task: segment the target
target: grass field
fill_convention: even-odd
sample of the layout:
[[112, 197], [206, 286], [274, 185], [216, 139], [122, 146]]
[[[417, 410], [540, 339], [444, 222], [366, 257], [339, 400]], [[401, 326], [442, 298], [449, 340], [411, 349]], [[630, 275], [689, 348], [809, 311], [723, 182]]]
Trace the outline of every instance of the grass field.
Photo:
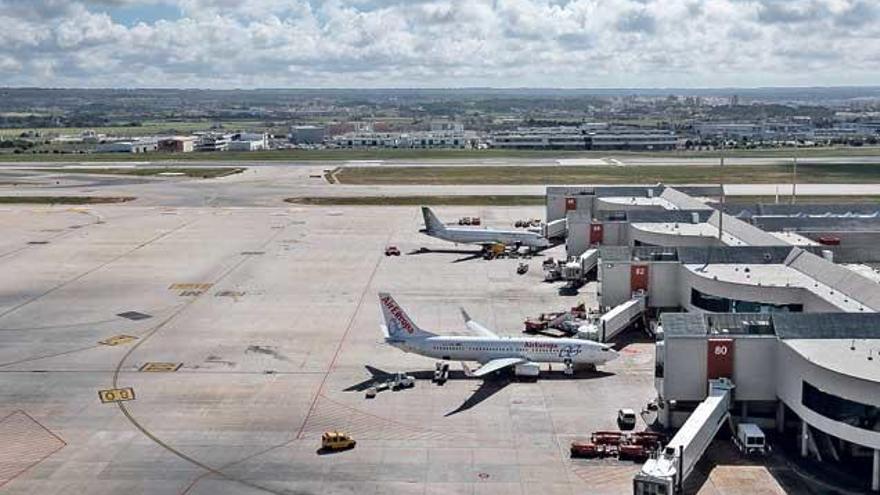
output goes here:
[[[703, 158], [720, 156], [718, 151], [629, 152], [617, 151], [516, 150], [491, 149], [487, 150], [452, 150], [446, 149], [428, 150], [406, 149], [368, 150], [330, 149], [326, 150], [278, 150], [247, 152], [210, 152], [127, 154], [118, 153], [56, 154], [0, 153], [0, 162], [28, 162], [39, 161], [56, 162], [157, 161], [334, 161], [357, 160], [483, 159], [502, 158], [559, 158], [563, 159], [582, 158], [605, 158], [648, 157], [671, 158]], [[799, 158], [818, 158], [858, 156], [880, 156], [880, 147], [841, 147], [837, 148], [807, 148], [796, 151]], [[790, 158], [794, 152], [791, 148], [757, 150], [729, 150], [724, 153], [725, 157], [749, 157]]]
[[[317, 206], [419, 206], [423, 205], [438, 206], [544, 206], [546, 197], [539, 195], [443, 195], [437, 196], [417, 195], [415, 196], [349, 196], [327, 197], [295, 197], [284, 199], [289, 203]], [[869, 196], [798, 196], [796, 200], [797, 204], [833, 204], [856, 203], [877, 203], [880, 208], [880, 194]], [[775, 203], [776, 196], [727, 196], [727, 203], [745, 206], [749, 206], [759, 203]], [[779, 196], [779, 203], [787, 205], [790, 201], [790, 196]]]
[[122, 203], [134, 200], [137, 198], [128, 196], [120, 197], [105, 197], [83, 196], [0, 196], [0, 204], [53, 204], [76, 205]]
[[247, 168], [237, 167], [148, 167], [116, 168], [111, 167], [103, 168], [81, 168], [72, 167], [68, 168], [29, 169], [33, 171], [47, 171], [53, 173], [88, 174], [109, 175], [144, 176], [159, 176], [162, 174], [174, 174], [194, 178], [212, 178], [223, 177], [243, 172]]
[[355, 196], [333, 197], [296, 197], [284, 199], [290, 203], [318, 206], [417, 206], [426, 205], [449, 206], [521, 206], [544, 205], [545, 201], [544, 196], [527, 195], [445, 195], [441, 196]]
[[[520, 167], [512, 166], [472, 167], [400, 167], [378, 166], [374, 167], [343, 167], [335, 176], [339, 183], [359, 185], [384, 185], [399, 184], [406, 185], [537, 184], [626, 184], [665, 183], [674, 184], [719, 183], [719, 167], [709, 166], [594, 166], [574, 167], [540, 166]], [[880, 183], [880, 164], [800, 164], [798, 168], [797, 180], [801, 183]], [[739, 165], [724, 168], [724, 181], [730, 183], [786, 183], [791, 181], [791, 167], [786, 165]]]

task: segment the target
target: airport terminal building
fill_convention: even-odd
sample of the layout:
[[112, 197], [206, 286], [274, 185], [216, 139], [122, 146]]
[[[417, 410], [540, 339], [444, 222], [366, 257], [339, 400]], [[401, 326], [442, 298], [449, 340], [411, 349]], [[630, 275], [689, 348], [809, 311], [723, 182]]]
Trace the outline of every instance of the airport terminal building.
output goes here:
[[[656, 338], [655, 378], [657, 422], [666, 428], [717, 433], [718, 425], [688, 424], [707, 420], [695, 412], [712, 397], [711, 380], [730, 379], [729, 416], [734, 423], [756, 423], [797, 444], [800, 456], [839, 463], [869, 479], [872, 491], [880, 491], [880, 241], [876, 205], [780, 205], [730, 206], [722, 212], [710, 201], [721, 192], [716, 188], [675, 189], [659, 185], [650, 187], [550, 187], [547, 192], [547, 221], [564, 223], [568, 260], [594, 259], [600, 312], [608, 313], [638, 300]], [[602, 328], [598, 334], [603, 341], [609, 337]]]
[[770, 314], [669, 313], [661, 316], [662, 331], [658, 336], [655, 375], [655, 383], [660, 401], [661, 421], [668, 426], [681, 426], [699, 402], [706, 398], [708, 380], [725, 377], [734, 382], [732, 414], [740, 421], [753, 422], [799, 438], [801, 455], [870, 465], [872, 489], [877, 490], [880, 471], [880, 314], [778, 312]]

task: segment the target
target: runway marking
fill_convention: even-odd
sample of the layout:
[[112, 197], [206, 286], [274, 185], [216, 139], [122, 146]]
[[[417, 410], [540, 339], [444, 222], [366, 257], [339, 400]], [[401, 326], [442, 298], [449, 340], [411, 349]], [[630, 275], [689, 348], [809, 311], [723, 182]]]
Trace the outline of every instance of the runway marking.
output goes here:
[[15, 411], [0, 420], [0, 488], [5, 485], [41, 462], [67, 445], [61, 438], [23, 411]]
[[175, 228], [155, 236], [122, 253], [79, 274], [74, 277], [62, 282], [39, 294], [0, 313], [0, 318], [4, 317], [56, 291], [84, 278], [89, 275], [116, 262], [133, 253], [159, 240], [179, 231], [193, 223], [194, 219]]
[[163, 362], [147, 362], [139, 368], [139, 371], [144, 372], [176, 372], [181, 368], [183, 363]]
[[212, 287], [214, 283], [175, 283], [168, 287], [171, 290], [195, 290], [204, 291]]
[[214, 283], [175, 283], [170, 286], [168, 290], [178, 291], [178, 295], [183, 297], [192, 296], [199, 296], [212, 287]]
[[[211, 474], [215, 474], [228, 479], [235, 479], [226, 474], [222, 470], [260, 456], [288, 445], [295, 441], [300, 440], [310, 418], [313, 413], [319, 398], [323, 396], [323, 390], [330, 374], [333, 370], [344, 343], [352, 328], [353, 324], [380, 265], [385, 256], [379, 255], [377, 260], [361, 294], [357, 304], [349, 320], [345, 331], [338, 344], [328, 368], [325, 372], [307, 413], [295, 437], [282, 443], [267, 448], [230, 463], [224, 465], [217, 469], [205, 469], [209, 471], [197, 477], [182, 491], [180, 495], [186, 495], [203, 479]], [[387, 245], [395, 232], [391, 231], [383, 245]], [[260, 487], [268, 492], [272, 490]]]
[[[379, 255], [367, 281], [361, 293], [355, 308], [350, 317], [344, 332], [338, 343], [333, 356], [331, 360], [303, 421], [295, 438], [300, 440], [311, 415], [314, 410], [319, 398], [322, 394], [328, 378], [335, 366], [340, 353], [353, 326], [358, 313], [359, 313], [373, 280], [384, 257], [383, 255]], [[394, 232], [392, 231], [388, 236], [384, 245], [387, 245], [390, 241]]]
[[316, 433], [316, 439], [318, 433], [330, 430], [340, 429], [353, 434], [360, 439], [395, 440], [438, 440], [458, 437], [464, 439], [464, 435], [448, 430], [438, 431], [398, 421], [391, 418], [380, 416], [357, 408], [332, 399], [322, 394], [316, 412], [305, 431]]
[[100, 344], [96, 344], [80, 348], [42, 355], [28, 357], [13, 361], [4, 363], [0, 363], [0, 368], [10, 366], [27, 362], [39, 360], [66, 355], [97, 348], [102, 346]]
[[[123, 414], [135, 428], [152, 441], [177, 457], [202, 469], [206, 472], [195, 478], [191, 484], [185, 488], [183, 493], [187, 493], [200, 480], [206, 476], [213, 474], [225, 479], [239, 483], [245, 486], [270, 493], [281, 495], [286, 492], [264, 486], [256, 482], [247, 480], [222, 471], [226, 466], [215, 468], [181, 451], [162, 440], [140, 423], [126, 406], [123, 401], [116, 404]], [[187, 301], [160, 322], [149, 331], [126, 352], [119, 361], [113, 373], [112, 380], [113, 387], [117, 387], [119, 377], [122, 372], [122, 368], [130, 356], [143, 344], [199, 299], [195, 297]], [[214, 284], [218, 284], [252, 257], [244, 256], [216, 278]], [[284, 230], [279, 230], [268, 238], [261, 247], [266, 246], [277, 238]]]
[[100, 390], [97, 392], [102, 403], [110, 403], [133, 400], [136, 398], [133, 387], [127, 387], [123, 388], [119, 388]]
[[107, 338], [100, 341], [97, 343], [107, 346], [114, 346], [126, 344], [131, 342], [137, 339], [139, 337], [128, 335], [123, 334]]

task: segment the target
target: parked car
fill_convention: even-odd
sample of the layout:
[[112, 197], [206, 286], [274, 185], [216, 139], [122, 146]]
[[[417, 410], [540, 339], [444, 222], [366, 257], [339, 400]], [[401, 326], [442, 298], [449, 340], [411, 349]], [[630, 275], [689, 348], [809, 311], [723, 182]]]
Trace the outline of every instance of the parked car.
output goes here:
[[400, 256], [400, 251], [398, 247], [393, 245], [391, 246], [386, 247], [385, 251], [385, 255], [388, 256]]
[[635, 428], [637, 420], [636, 414], [633, 409], [626, 408], [618, 409], [617, 422], [618, 425], [621, 430], [631, 430]]
[[336, 451], [350, 449], [355, 447], [356, 441], [351, 438], [351, 436], [346, 433], [338, 431], [328, 431], [323, 433], [321, 446], [322, 450], [332, 451]]

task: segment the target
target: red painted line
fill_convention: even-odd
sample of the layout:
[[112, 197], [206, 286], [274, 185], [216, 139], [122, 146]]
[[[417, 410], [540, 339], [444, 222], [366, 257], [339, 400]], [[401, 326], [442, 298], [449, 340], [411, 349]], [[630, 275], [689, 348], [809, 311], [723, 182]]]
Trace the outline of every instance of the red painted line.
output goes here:
[[58, 440], [61, 444], [56, 448], [34, 462], [28, 465], [14, 475], [7, 479], [0, 482], [0, 487], [2, 487], [13, 481], [23, 474], [63, 448], [68, 445], [65, 441], [49, 430], [38, 421], [24, 411], [22, 410], [17, 410], [0, 419], [0, 423], [17, 414], [21, 414], [48, 433], [54, 438]]
[[[379, 256], [376, 262], [364, 289], [352, 314], [345, 330], [337, 346], [328, 368], [321, 381], [304, 419], [297, 433], [295, 439], [301, 439], [308, 422], [315, 409], [317, 403], [323, 392], [323, 390], [331, 372], [335, 369], [336, 363], [347, 338], [351, 331], [355, 320], [362, 306], [377, 271], [384, 256]], [[390, 241], [391, 235], [388, 236]]]
[[5, 416], [1, 418], [0, 419], [0, 423], [1, 423], [15, 414], [16, 414], [24, 411], [18, 410], [12, 410], [14, 411]]
[[23, 410], [19, 411], [20, 412], [44, 430], [63, 444], [64, 447], [68, 444], [64, 440], [57, 435], [46, 427], [41, 423]]
[[0, 488], [13, 481], [26, 472], [37, 465], [66, 446], [66, 444], [64, 444], [55, 449], [33, 463], [29, 465], [15, 475], [4, 481], [0, 482]]

